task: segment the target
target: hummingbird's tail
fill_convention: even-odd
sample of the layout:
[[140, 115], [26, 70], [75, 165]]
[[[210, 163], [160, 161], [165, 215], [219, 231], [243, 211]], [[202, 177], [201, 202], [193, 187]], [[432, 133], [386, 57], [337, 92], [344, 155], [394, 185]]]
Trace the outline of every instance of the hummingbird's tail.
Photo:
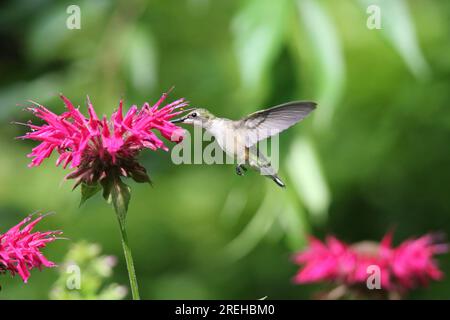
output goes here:
[[286, 187], [283, 181], [275, 174], [273, 175], [268, 176], [279, 186], [283, 188], [285, 188]]
[[260, 174], [272, 179], [278, 186], [284, 188], [286, 187], [284, 183], [281, 179], [277, 174], [277, 172], [272, 166], [269, 160], [267, 160], [265, 156], [260, 152], [258, 150], [256, 154], [251, 151], [250, 149], [249, 155], [250, 155], [249, 159], [250, 165], [260, 171]]

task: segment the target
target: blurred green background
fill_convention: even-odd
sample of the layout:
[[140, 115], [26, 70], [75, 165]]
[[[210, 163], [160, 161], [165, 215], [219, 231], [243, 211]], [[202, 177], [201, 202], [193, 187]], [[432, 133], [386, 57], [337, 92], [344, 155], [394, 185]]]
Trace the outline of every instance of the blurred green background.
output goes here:
[[[296, 286], [291, 282], [297, 268], [291, 261], [291, 255], [304, 247], [307, 233], [321, 237], [331, 232], [346, 241], [379, 240], [388, 230], [395, 229], [395, 242], [432, 231], [450, 232], [450, 1], [358, 0], [328, 1], [300, 0], [274, 0], [83, 1], [15, 0], [3, 2], [0, 13], [0, 125], [0, 232], [4, 232], [28, 214], [37, 210], [57, 212], [42, 222], [39, 229], [62, 229], [69, 240], [54, 242], [44, 251], [52, 261], [61, 262], [71, 243], [82, 240], [98, 243], [105, 253], [119, 258], [112, 282], [129, 285], [114, 213], [99, 195], [79, 209], [80, 191], [71, 192], [72, 182], [62, 183], [66, 171], [55, 167], [53, 157], [38, 168], [29, 169], [26, 155], [36, 143], [13, 140], [26, 131], [25, 127], [11, 125], [11, 121], [27, 121], [33, 116], [22, 110], [30, 98], [61, 113], [63, 106], [57, 95], [61, 91], [85, 112], [85, 97], [88, 93], [99, 113], [111, 114], [123, 97], [127, 106], [156, 101], [162, 92], [175, 85], [171, 98], [186, 97], [193, 105], [205, 107], [220, 116], [238, 118], [253, 111], [291, 100], [316, 100], [320, 105], [311, 117], [281, 135], [281, 175], [289, 186], [284, 191], [254, 172], [238, 177], [232, 165], [173, 165], [169, 153], [144, 151], [141, 158], [154, 182], [154, 188], [129, 182], [133, 191], [128, 217], [128, 230], [142, 297], [146, 299], [257, 299], [267, 295], [269, 299], [308, 299], [318, 286]], [[47, 299], [58, 276], [58, 269], [35, 271], [26, 285], [17, 277], [1, 276], [0, 299]], [[450, 260], [447, 254], [438, 259], [447, 278], [411, 294], [411, 298], [450, 298]], [[370, 30], [366, 25], [368, 4], [377, 4], [381, 7], [382, 30]], [[67, 6], [75, 3], [81, 8], [81, 30], [66, 29]]]

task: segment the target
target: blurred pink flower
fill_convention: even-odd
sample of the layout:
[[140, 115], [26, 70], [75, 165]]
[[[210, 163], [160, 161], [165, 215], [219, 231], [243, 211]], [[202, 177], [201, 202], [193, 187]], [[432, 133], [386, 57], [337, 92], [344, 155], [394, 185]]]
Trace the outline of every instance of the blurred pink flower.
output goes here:
[[38, 141], [41, 143], [27, 156], [33, 159], [29, 166], [38, 166], [56, 150], [59, 154], [56, 165], [62, 164], [65, 169], [69, 165], [77, 169], [65, 178], [77, 180], [75, 187], [83, 182], [89, 185], [95, 184], [112, 172], [119, 176], [131, 177], [138, 182], [145, 182], [149, 181], [146, 171], [136, 160], [138, 153], [145, 148], [155, 150], [160, 148], [167, 151], [168, 149], [153, 131], [158, 130], [164, 138], [174, 142], [181, 142], [184, 130], [168, 121], [182, 111], [175, 111], [187, 105], [183, 98], [159, 108], [167, 96], [165, 92], [153, 107], [146, 103], [140, 109], [134, 105], [123, 116], [123, 104], [121, 100], [117, 111], [112, 114], [109, 120], [104, 116], [101, 120], [97, 115], [91, 102], [87, 98], [89, 118], [87, 118], [65, 97], [60, 95], [68, 111], [59, 115], [38, 104], [29, 108], [36, 116], [44, 121], [44, 125], [27, 124], [32, 130], [20, 138]]
[[55, 267], [54, 263], [46, 259], [44, 255], [39, 250], [45, 247], [49, 242], [53, 242], [56, 238], [55, 236], [63, 232], [52, 231], [31, 233], [34, 227], [44, 216], [40, 216], [33, 221], [30, 215], [17, 225], [13, 227], [5, 233], [0, 235], [0, 274], [9, 271], [13, 276], [18, 273], [26, 284], [30, 275], [30, 270], [34, 268], [42, 269], [42, 267]]
[[392, 290], [403, 292], [421, 285], [426, 285], [429, 280], [438, 280], [444, 277], [433, 259], [434, 255], [447, 252], [449, 247], [445, 244], [436, 244], [432, 235], [426, 235], [419, 238], [406, 240], [396, 248], [391, 246], [392, 234], [388, 233], [380, 243], [362, 242], [350, 246], [332, 236], [327, 237], [324, 243], [317, 239], [310, 238], [308, 248], [294, 257], [295, 262], [302, 266], [293, 281], [299, 284], [324, 281], [328, 281], [349, 286], [358, 285], [365, 285], [369, 275], [367, 269], [371, 265], [379, 266], [381, 273], [381, 287], [386, 290]]
[[426, 235], [414, 240], [412, 239], [404, 241], [399, 247], [393, 250], [390, 258], [392, 262], [392, 273], [403, 287], [408, 288], [412, 288], [418, 285], [426, 285], [429, 280], [438, 280], [443, 278], [443, 274], [433, 260], [433, 256], [436, 254], [444, 253], [448, 251], [448, 245], [444, 244], [433, 244], [434, 240], [432, 235]]
[[296, 283], [305, 283], [326, 280], [333, 280], [343, 278], [355, 268], [356, 255], [343, 243], [334, 237], [331, 236], [326, 238], [326, 244], [317, 239], [312, 237], [309, 240], [309, 247], [304, 251], [295, 256], [295, 262], [300, 265], [304, 265], [303, 269], [296, 275], [295, 280]]

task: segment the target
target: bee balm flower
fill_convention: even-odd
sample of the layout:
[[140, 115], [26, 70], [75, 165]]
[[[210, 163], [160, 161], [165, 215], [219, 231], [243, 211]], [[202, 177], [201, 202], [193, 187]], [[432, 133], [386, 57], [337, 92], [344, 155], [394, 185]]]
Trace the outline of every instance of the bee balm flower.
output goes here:
[[17, 225], [12, 228], [5, 233], [0, 235], [0, 274], [9, 271], [12, 275], [19, 274], [26, 284], [30, 275], [30, 270], [34, 268], [42, 269], [42, 267], [55, 267], [54, 263], [46, 259], [40, 250], [45, 247], [48, 243], [53, 242], [56, 238], [55, 236], [62, 233], [56, 231], [38, 232], [31, 232], [35, 226], [44, 216], [40, 216], [33, 221], [30, 215]]
[[433, 235], [426, 235], [416, 239], [410, 239], [405, 241], [397, 247], [391, 246], [392, 234], [387, 234], [380, 243], [376, 243], [367, 241], [349, 245], [329, 235], [324, 243], [314, 238], [310, 239], [309, 247], [304, 251], [297, 254], [294, 259], [296, 263], [302, 266], [294, 280], [298, 284], [327, 281], [348, 289], [355, 288], [366, 288], [368, 278], [371, 274], [369, 266], [375, 266], [379, 268], [381, 277], [380, 282], [381, 288], [388, 292], [394, 292], [398, 294], [403, 294], [416, 287], [425, 285], [431, 280], [439, 280], [444, 276], [433, 259], [436, 254], [448, 252], [448, 246], [444, 244], [436, 244]]
[[108, 119], [104, 116], [101, 120], [97, 115], [88, 97], [88, 109], [89, 117], [87, 118], [65, 97], [60, 95], [68, 111], [59, 115], [38, 104], [28, 109], [44, 121], [44, 125], [27, 124], [32, 130], [20, 138], [33, 140], [41, 142], [28, 156], [33, 159], [29, 166], [31, 167], [38, 166], [55, 151], [59, 154], [56, 164], [76, 169], [65, 178], [76, 180], [75, 187], [82, 183], [89, 186], [95, 185], [99, 182], [104, 183], [105, 179], [112, 175], [119, 177], [130, 177], [138, 182], [150, 182], [145, 169], [138, 163], [137, 158], [140, 151], [144, 149], [156, 150], [158, 149], [169, 150], [153, 131], [159, 131], [164, 138], [177, 143], [182, 140], [183, 130], [170, 122], [169, 120], [180, 113], [177, 109], [187, 105], [183, 98], [159, 108], [168, 95], [164, 93], [157, 103], [151, 107], [147, 102], [140, 108], [133, 106], [123, 115], [123, 104], [121, 100], [117, 111]]

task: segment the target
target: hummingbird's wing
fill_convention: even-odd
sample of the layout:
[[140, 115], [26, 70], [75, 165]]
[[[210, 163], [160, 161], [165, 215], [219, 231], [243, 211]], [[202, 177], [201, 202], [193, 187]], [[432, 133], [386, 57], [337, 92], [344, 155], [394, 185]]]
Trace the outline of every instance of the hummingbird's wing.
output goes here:
[[287, 103], [264, 110], [253, 113], [242, 119], [234, 122], [235, 128], [239, 136], [243, 138], [247, 147], [250, 147], [259, 141], [279, 133], [290, 127], [303, 119], [312, 111], [316, 108], [316, 103], [308, 101], [297, 101]]

